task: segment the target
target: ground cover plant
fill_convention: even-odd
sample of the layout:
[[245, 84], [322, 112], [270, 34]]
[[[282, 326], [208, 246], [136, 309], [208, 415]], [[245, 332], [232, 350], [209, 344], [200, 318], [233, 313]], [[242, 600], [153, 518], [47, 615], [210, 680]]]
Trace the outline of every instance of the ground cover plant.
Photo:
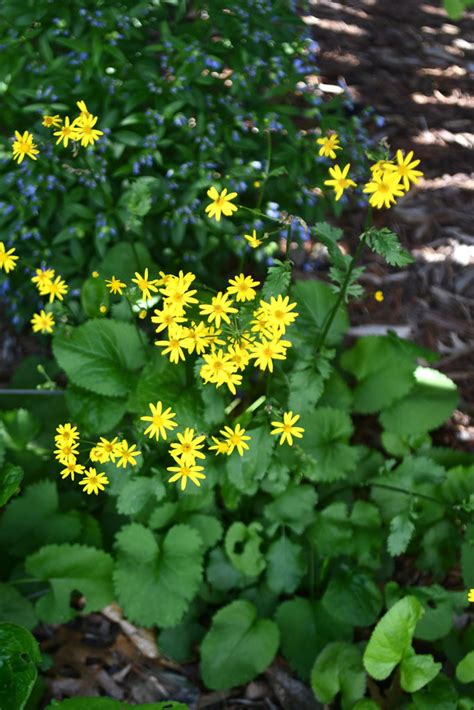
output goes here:
[[[138, 239], [166, 269], [180, 269], [184, 260], [201, 276], [205, 259], [211, 258], [216, 269], [228, 267], [226, 260], [247, 248], [242, 236], [250, 230], [249, 214], [241, 212], [238, 221], [210, 225], [199, 208], [203, 188], [224, 179], [229, 190], [238, 190], [243, 204], [254, 205], [258, 194], [264, 211], [275, 214], [283, 209], [313, 223], [335, 204], [314, 189], [325, 173], [325, 161], [313, 149], [315, 137], [330, 128], [339, 130], [354, 168], [360, 164], [369, 142], [362, 116], [349, 116], [343, 98], [323, 102], [315, 84], [303, 82], [304, 76], [315, 73], [316, 44], [286, 1], [253, 3], [251, 12], [240, 5], [231, 10], [220, 0], [191, 4], [167, 2], [110, 3], [77, 1], [62, 3], [40, 0], [22, 3], [5, 0], [0, 19], [2, 62], [2, 126], [5, 137], [30, 131], [38, 148], [38, 159], [12, 163], [10, 141], [2, 141], [0, 156], [0, 239], [23, 256], [32, 256], [36, 264], [49, 262], [53, 253], [55, 265], [76, 290], [114, 244]], [[87, 85], [88, 108], [99, 118], [96, 127], [104, 133], [94, 147], [51, 136], [58, 127], [44, 122], [43, 115], [73, 117]], [[22, 270], [6, 283], [0, 296], [15, 325], [23, 326], [32, 308], [34, 292], [25, 289]], [[269, 149], [281, 175], [271, 194], [260, 191]]]
[[[411, 260], [392, 231], [372, 226], [372, 213], [391, 206], [422, 174], [413, 155], [395, 151], [366, 166], [366, 179], [360, 187], [369, 197], [366, 225], [353, 257], [340, 250], [341, 230], [323, 221], [309, 226], [296, 215], [273, 217], [239, 203], [239, 194], [214, 185], [201, 195], [201, 212], [217, 222], [234, 220], [241, 209], [271, 225], [247, 240], [258, 251], [273, 228], [287, 233], [282, 258], [270, 265], [262, 282], [249, 273], [244, 259], [240, 270], [215, 289], [190, 271], [165, 272], [140, 243], [112, 246], [75, 300], [54, 263], [36, 269], [32, 278], [43, 305], [30, 321], [39, 338], [52, 336], [52, 358], [25, 360], [11, 379], [12, 389], [28, 382], [37, 392], [1, 413], [2, 505], [8, 503], [0, 519], [3, 582], [0, 587], [0, 612], [7, 653], [2, 667], [0, 691], [22, 708], [34, 684], [41, 657], [30, 630], [39, 621], [59, 624], [117, 601], [131, 623], [158, 629], [157, 643], [164, 654], [182, 663], [199, 656], [203, 685], [220, 691], [247, 682], [265, 670], [280, 653], [295, 673], [310, 684], [318, 701], [348, 708], [471, 708], [473, 700], [472, 630], [464, 613], [472, 595], [474, 467], [471, 455], [434, 446], [429, 432], [443, 423], [458, 403], [455, 384], [433, 367], [436, 355], [394, 335], [362, 337], [348, 349], [341, 346], [348, 326], [346, 302], [361, 296], [359, 255], [366, 247], [397, 267]], [[315, 280], [292, 282], [291, 242], [298, 239], [300, 224], [325, 246], [331, 261], [330, 284]], [[325, 185], [338, 198], [355, 187], [338, 135], [331, 132], [314, 146], [329, 162]], [[76, 143], [96, 120], [83, 103], [73, 125]], [[2, 249], [2, 270], [8, 280], [22, 263], [14, 249]], [[22, 134], [13, 150], [28, 157], [34, 148]], [[356, 425], [369, 418], [371, 435], [363, 438]], [[81, 707], [79, 699], [64, 702], [64, 708]]]

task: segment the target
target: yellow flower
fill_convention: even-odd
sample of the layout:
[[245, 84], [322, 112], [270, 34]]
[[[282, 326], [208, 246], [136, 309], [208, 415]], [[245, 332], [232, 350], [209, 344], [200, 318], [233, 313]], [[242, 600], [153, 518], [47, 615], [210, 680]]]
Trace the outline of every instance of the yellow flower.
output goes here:
[[214, 444], [208, 447], [210, 451], [215, 451], [217, 455], [224, 454], [228, 454], [229, 444], [227, 440], [221, 440], [213, 436], [212, 437]]
[[183, 434], [179, 433], [177, 434], [178, 442], [171, 442], [170, 455], [176, 460], [190, 466], [194, 464], [196, 458], [205, 459], [205, 454], [200, 450], [204, 447], [205, 435], [194, 436], [194, 428], [186, 427]]
[[18, 256], [14, 255], [15, 247], [7, 251], [4, 242], [0, 240], [0, 269], [4, 269], [6, 273], [13, 271], [16, 266], [16, 262], [19, 258]]
[[69, 423], [63, 424], [59, 425], [56, 429], [57, 435], [55, 435], [55, 439], [57, 443], [69, 443], [78, 440], [80, 435], [76, 426], [73, 426]]
[[190, 327], [185, 328], [185, 335], [182, 344], [184, 348], [185, 346], [191, 355], [195, 350], [197, 355], [201, 355], [209, 346], [209, 342], [208, 337], [209, 329], [202, 321], [197, 324], [193, 321]]
[[384, 173], [389, 171], [389, 167], [393, 165], [390, 160], [386, 159], [381, 159], [369, 167], [374, 177], [381, 177]]
[[252, 232], [252, 235], [245, 234], [244, 237], [252, 248], [257, 248], [262, 244], [262, 240], [258, 239], [256, 235], [256, 231], [255, 228]]
[[267, 318], [266, 322], [268, 326], [274, 329], [279, 333], [284, 333], [287, 327], [292, 324], [299, 314], [293, 311], [297, 304], [295, 303], [289, 303], [289, 297], [278, 295], [278, 298], [271, 297], [270, 302], [261, 301], [260, 305]]
[[77, 449], [80, 444], [73, 442], [66, 443], [56, 442], [55, 456], [57, 460], [58, 460], [65, 465], [70, 462], [76, 458], [78, 453]]
[[255, 365], [262, 370], [268, 370], [273, 373], [273, 360], [277, 359], [282, 360], [286, 359], [286, 349], [291, 346], [291, 342], [276, 339], [270, 340], [263, 337], [259, 342], [253, 343], [251, 357], [255, 359]]
[[36, 269], [36, 276], [32, 277], [31, 281], [36, 285], [40, 292], [45, 286], [49, 284], [54, 277], [55, 273], [54, 269], [43, 269], [39, 268], [41, 269]]
[[379, 290], [375, 292], [374, 296], [375, 300], [379, 302], [383, 302], [384, 298], [384, 296], [383, 291]]
[[230, 216], [238, 209], [236, 205], [232, 204], [231, 200], [238, 196], [236, 192], [228, 193], [226, 188], [219, 193], [215, 187], [211, 187], [207, 192], [208, 197], [213, 201], [204, 209], [210, 218], [214, 218], [218, 223], [221, 218], [221, 213], [225, 216]]
[[80, 140], [82, 148], [94, 144], [104, 133], [94, 127], [99, 117], [90, 115], [86, 118], [79, 117], [76, 123], [76, 132], [77, 140]]
[[57, 276], [55, 280], [45, 281], [44, 285], [40, 287], [39, 291], [42, 296], [49, 295], [49, 302], [52, 303], [56, 297], [61, 301], [63, 300], [63, 296], [68, 292], [68, 287], [66, 283], [62, 280], [60, 276]]
[[64, 479], [70, 476], [73, 481], [76, 473], [82, 474], [85, 468], [83, 465], [77, 463], [76, 457], [75, 457], [68, 462], [70, 463], [64, 464], [65, 468], [59, 472], [61, 476]]
[[255, 287], [260, 285], [260, 281], [254, 281], [251, 276], [246, 276], [242, 273], [233, 279], [229, 279], [229, 283], [230, 285], [227, 290], [227, 293], [231, 295], [235, 294], [237, 301], [250, 301], [254, 299], [256, 295]]
[[196, 486], [200, 486], [200, 479], [203, 480], [206, 476], [202, 472], [204, 468], [193, 463], [185, 465], [183, 461], [177, 461], [178, 465], [176, 466], [166, 467], [169, 472], [177, 472], [167, 480], [171, 483], [181, 479], [181, 490], [185, 490], [187, 484], [187, 480], [190, 479]]
[[[239, 386], [242, 382], [242, 375], [241, 375], [234, 371], [230, 372], [226, 372], [224, 376], [223, 382], [227, 385], [230, 391], [234, 396], [236, 393], [236, 385]], [[216, 385], [219, 387], [219, 384]]]
[[225, 426], [223, 430], [220, 430], [220, 433], [224, 438], [228, 445], [228, 449], [227, 454], [230, 455], [236, 448], [240, 456], [244, 455], [244, 450], [250, 448], [246, 442], [252, 438], [244, 433], [246, 430], [241, 427], [240, 424], [236, 424], [233, 430], [230, 426]]
[[99, 461], [101, 464], [110, 461], [114, 462], [117, 457], [121, 455], [120, 445], [118, 443], [118, 437], [115, 437], [112, 441], [100, 436], [100, 440], [93, 449], [94, 453], [94, 459], [91, 455], [91, 460]]
[[145, 319], [147, 315], [147, 311], [143, 309], [139, 311], [138, 316], [141, 320], [143, 320]]
[[163, 310], [155, 309], [154, 312], [155, 316], [152, 316], [151, 321], [156, 324], [155, 332], [158, 333], [165, 330], [171, 326], [178, 325], [186, 321], [185, 317], [181, 316], [173, 306], [163, 307]]
[[338, 164], [328, 169], [332, 179], [325, 180], [323, 184], [334, 187], [335, 193], [335, 200], [337, 201], [342, 197], [344, 190], [351, 186], [355, 187], [356, 183], [351, 179], [347, 177], [350, 168], [350, 164], [347, 164], [342, 171]]
[[105, 281], [107, 287], [112, 294], [117, 294], [122, 295], [122, 289], [126, 288], [126, 284], [119, 279], [114, 276], [109, 280]]
[[198, 292], [194, 289], [190, 290], [191, 282], [197, 277], [191, 272], [184, 274], [180, 270], [179, 277], [171, 276], [160, 290], [165, 297], [165, 306], [168, 308], [174, 308], [178, 315], [183, 315], [185, 308], [193, 304], [197, 304], [198, 300], [193, 296]]
[[43, 118], [42, 125], [49, 128], [50, 127], [57, 127], [61, 125], [61, 120], [62, 120], [59, 115], [50, 116], [48, 115], [44, 115]]
[[143, 421], [148, 421], [152, 423], [145, 429], [144, 434], [152, 438], [155, 436], [156, 440], [161, 436], [162, 439], [166, 440], [167, 436], [167, 429], [171, 430], [179, 425], [172, 419], [177, 415], [172, 412], [170, 407], [163, 411], [163, 406], [161, 401], [158, 401], [156, 405], [152, 403], [149, 404], [152, 416], [143, 416], [139, 418]]
[[200, 375], [206, 383], [211, 382], [215, 383], [219, 386], [228, 380], [228, 376], [237, 371], [237, 366], [232, 362], [230, 355], [222, 350], [217, 350], [213, 352], [204, 354], [203, 355], [204, 364], [201, 368]]
[[70, 120], [68, 116], [66, 116], [63, 124], [58, 131], [53, 132], [53, 135], [58, 137], [56, 144], [59, 144], [62, 140], [64, 147], [68, 147], [69, 140], [75, 141], [78, 140], [76, 121], [70, 124]]
[[91, 275], [93, 279], [94, 278], [98, 278], [99, 276], [100, 275], [98, 271], [93, 271]]
[[26, 155], [33, 160], [37, 160], [37, 155], [39, 152], [36, 145], [33, 141], [33, 135], [27, 131], [25, 131], [22, 136], [18, 131], [15, 131], [15, 136], [16, 140], [13, 142], [12, 149], [13, 159], [17, 161], [20, 165]]
[[321, 147], [319, 150], [319, 155], [333, 159], [335, 159], [336, 155], [335, 151], [342, 149], [339, 143], [339, 139], [336, 133], [333, 133], [328, 136], [317, 139], [317, 143], [321, 145]]
[[102, 456], [99, 451], [96, 445], [90, 450], [89, 457], [92, 462], [100, 462], [100, 460]]
[[107, 477], [104, 473], [97, 473], [96, 468], [90, 467], [85, 473], [84, 477], [80, 482], [79, 480], [79, 485], [84, 486], [83, 491], [89, 495], [93, 493], [97, 495], [100, 491], [104, 490], [109, 481]]
[[169, 328], [168, 333], [168, 340], [155, 341], [155, 346], [163, 346], [162, 355], [169, 355], [169, 358], [172, 363], [178, 364], [180, 360], [184, 361], [185, 357], [183, 349], [185, 340], [185, 329], [178, 325], [176, 325]]
[[386, 169], [399, 179], [406, 191], [410, 190], [410, 182], [416, 184], [423, 175], [423, 172], [415, 169], [420, 163], [420, 160], [412, 160], [414, 154], [412, 150], [404, 157], [402, 150], [397, 150], [396, 156], [397, 164], [393, 164], [389, 163]]
[[120, 444], [117, 444], [117, 454], [120, 458], [117, 463], [117, 467], [125, 467], [129, 464], [133, 466], [137, 465], [135, 458], [140, 455], [141, 455], [141, 451], [135, 451], [136, 445], [129, 446], [127, 440], [122, 440]]
[[107, 312], [107, 305], [106, 307], [103, 303], [101, 306], [100, 304], [99, 310], [101, 314], [106, 314]]
[[239, 370], [243, 371], [248, 364], [250, 360], [250, 353], [248, 349], [241, 344], [236, 343], [228, 347], [227, 353], [229, 357], [229, 362], [233, 363]]
[[88, 110], [84, 100], [80, 100], [76, 102], [76, 104], [79, 109], [80, 113], [79, 119], [87, 119], [93, 115], [88, 111]]
[[222, 320], [227, 323], [230, 324], [229, 314], [238, 312], [236, 308], [232, 307], [232, 302], [228, 302], [229, 295], [219, 291], [216, 296], [211, 299], [211, 304], [201, 304], [199, 307], [201, 315], [207, 315], [207, 318], [210, 323], [214, 322], [216, 327], [219, 328]]
[[158, 290], [153, 279], [150, 280], [148, 274], [148, 268], [146, 268], [143, 276], [136, 272], [135, 273], [135, 278], [131, 281], [136, 284], [142, 293], [142, 298], [145, 302], [152, 299], [151, 291], [156, 292]]
[[51, 334], [53, 332], [53, 328], [55, 324], [54, 318], [52, 313], [46, 313], [42, 308], [39, 314], [34, 314], [31, 320], [32, 328], [34, 333], [38, 332]]
[[374, 175], [372, 180], [365, 185], [363, 193], [372, 193], [369, 200], [370, 205], [376, 208], [380, 209], [385, 206], [387, 209], [396, 202], [395, 198], [404, 195], [404, 188], [399, 182], [399, 178], [393, 173], [386, 172], [377, 177]]
[[304, 428], [295, 426], [296, 422], [300, 419], [300, 415], [295, 414], [294, 416], [291, 410], [283, 413], [283, 422], [273, 421], [271, 423], [274, 428], [271, 432], [272, 435], [280, 435], [280, 444], [281, 446], [286, 440], [291, 447], [293, 444], [293, 437], [302, 438], [304, 432]]
[[468, 592], [468, 602], [473, 603], [474, 603], [474, 589], [470, 589]]

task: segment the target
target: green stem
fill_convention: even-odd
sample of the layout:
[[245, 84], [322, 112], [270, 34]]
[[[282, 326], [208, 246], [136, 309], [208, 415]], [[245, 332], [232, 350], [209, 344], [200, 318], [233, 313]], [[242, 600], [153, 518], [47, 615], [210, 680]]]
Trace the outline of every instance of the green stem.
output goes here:
[[248, 211], [255, 215], [255, 216], [263, 218], [276, 223], [280, 224], [283, 222], [279, 219], [278, 219], [271, 217], [265, 213], [258, 209], [245, 206], [241, 205], [237, 205], [238, 209], [243, 209]]
[[290, 260], [289, 253], [290, 255], [291, 239], [291, 229], [292, 227], [291, 220], [288, 224], [287, 230], [287, 234], [285, 250], [285, 256], [287, 260]]
[[[386, 484], [376, 483], [370, 483], [370, 482], [365, 485], [368, 487], [380, 488], [389, 490], [411, 496], [415, 496], [430, 501], [447, 508], [448, 504], [434, 497], [421, 493]], [[344, 486], [330, 492], [328, 495], [321, 498], [321, 503], [335, 494], [343, 492], [347, 490], [352, 490], [352, 486]]]
[[5, 584], [9, 585], [26, 584], [32, 584], [32, 583], [36, 584], [40, 581], [38, 579], [30, 578], [17, 578], [19, 579], [14, 579], [6, 581]]
[[346, 294], [350, 281], [353, 270], [360, 255], [365, 245], [365, 233], [370, 225], [371, 219], [371, 209], [368, 213], [365, 226], [364, 231], [360, 237], [357, 247], [351, 262], [348, 268], [340, 291], [335, 304], [333, 308], [326, 319], [316, 345], [315, 354], [318, 354], [322, 348], [325, 342], [328, 333], [341, 304], [345, 299]]
[[264, 173], [264, 178], [260, 190], [257, 203], [257, 209], [260, 209], [267, 181], [268, 181], [270, 169], [272, 153], [271, 135], [270, 131], [266, 131], [267, 143], [267, 155], [265, 172]]

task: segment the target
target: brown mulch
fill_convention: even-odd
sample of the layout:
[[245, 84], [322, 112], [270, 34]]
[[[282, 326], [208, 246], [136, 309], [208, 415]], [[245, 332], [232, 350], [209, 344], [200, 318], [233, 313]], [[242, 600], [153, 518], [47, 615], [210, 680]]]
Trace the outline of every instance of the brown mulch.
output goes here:
[[[414, 150], [426, 178], [393, 208], [377, 215], [379, 224], [393, 229], [416, 260], [414, 264], [402, 270], [389, 268], [377, 257], [368, 253], [364, 256], [367, 270], [362, 280], [369, 296], [351, 306], [351, 322], [355, 325], [354, 334], [394, 328], [402, 335], [438, 352], [441, 356], [437, 366], [458, 384], [461, 394], [460, 410], [464, 413], [462, 440], [467, 445], [474, 443], [474, 428], [465, 415], [474, 415], [474, 268], [473, 198], [474, 194], [473, 132], [474, 102], [472, 75], [474, 68], [474, 13], [471, 9], [458, 24], [450, 21], [439, 2], [416, 2], [410, 0], [344, 0], [310, 0], [311, 14], [305, 14], [304, 19], [321, 48], [318, 60], [321, 95], [337, 93], [345, 85], [354, 103], [354, 111], [370, 105], [385, 118], [385, 125], [376, 130], [374, 138], [387, 141], [392, 149]], [[362, 228], [366, 212], [355, 207], [341, 218], [350, 249]], [[377, 303], [373, 297], [376, 290], [384, 291], [384, 303]]]

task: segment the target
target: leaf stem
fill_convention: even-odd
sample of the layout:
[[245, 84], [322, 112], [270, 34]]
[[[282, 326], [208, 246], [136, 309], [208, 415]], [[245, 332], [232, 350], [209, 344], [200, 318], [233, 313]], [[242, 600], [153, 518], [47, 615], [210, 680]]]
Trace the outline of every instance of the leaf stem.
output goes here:
[[257, 203], [257, 209], [260, 209], [265, 189], [269, 176], [272, 155], [272, 151], [271, 134], [269, 130], [266, 131], [267, 143], [267, 151], [266, 166], [264, 174], [264, 178], [260, 190]]

